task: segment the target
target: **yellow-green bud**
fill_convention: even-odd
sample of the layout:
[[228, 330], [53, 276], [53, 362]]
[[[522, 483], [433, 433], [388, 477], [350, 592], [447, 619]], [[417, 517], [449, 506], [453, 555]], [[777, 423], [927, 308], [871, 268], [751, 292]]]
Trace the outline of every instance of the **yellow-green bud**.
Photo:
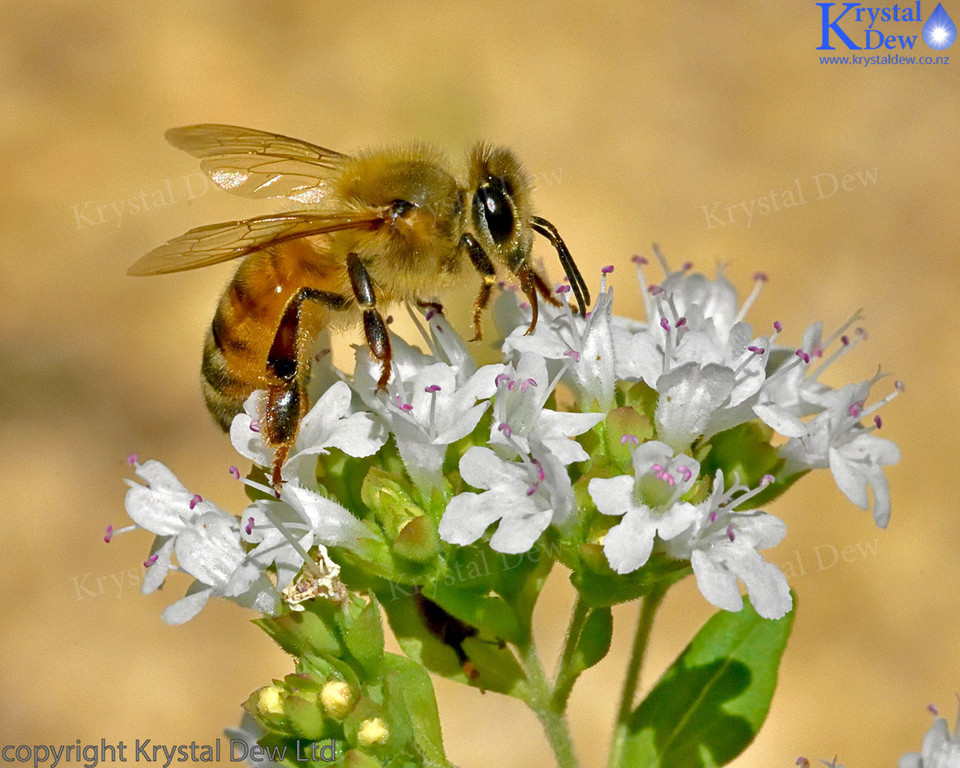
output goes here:
[[283, 714], [283, 705], [280, 688], [274, 685], [270, 685], [261, 689], [258, 701], [258, 708], [262, 714]]
[[323, 707], [327, 714], [335, 719], [342, 719], [352, 710], [355, 703], [352, 690], [346, 682], [335, 680], [327, 683], [323, 686], [320, 696]]
[[359, 728], [357, 737], [361, 746], [368, 747], [374, 744], [384, 744], [389, 738], [389, 731], [385, 722], [380, 717], [374, 717], [362, 721]]

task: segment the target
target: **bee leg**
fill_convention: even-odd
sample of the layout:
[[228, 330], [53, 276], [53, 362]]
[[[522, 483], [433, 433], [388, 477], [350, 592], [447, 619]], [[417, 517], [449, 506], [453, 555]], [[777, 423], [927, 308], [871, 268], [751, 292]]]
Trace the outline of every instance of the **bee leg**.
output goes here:
[[530, 219], [531, 228], [549, 240], [556, 250], [577, 301], [581, 315], [585, 315], [590, 302], [590, 296], [589, 291], [567, 247], [553, 224], [543, 218], [535, 216]]
[[489, 302], [496, 274], [494, 265], [476, 239], [469, 233], [464, 233], [460, 241], [460, 247], [465, 248], [474, 266], [481, 276], [483, 281], [480, 290], [474, 303], [473, 323], [474, 327], [474, 336], [470, 341], [478, 341], [482, 339], [481, 315]]
[[432, 310], [437, 314], [443, 314], [444, 309], [442, 304], [439, 302], [431, 300], [425, 300], [417, 299], [416, 304], [419, 308]]
[[534, 279], [536, 288], [540, 295], [549, 303], [554, 306], [561, 306], [562, 302], [555, 297], [551, 292], [549, 287], [538, 272], [534, 271]]
[[347, 305], [347, 299], [341, 295], [310, 288], [303, 288], [290, 300], [282, 317], [269, 352], [267, 362], [267, 370], [279, 382], [268, 387], [264, 421], [261, 432], [265, 443], [275, 450], [272, 468], [272, 485], [278, 489], [282, 482], [281, 470], [290, 450], [295, 445], [301, 421], [307, 410], [307, 398], [305, 384], [309, 367], [309, 357], [304, 363], [301, 347], [300, 323], [302, 304], [305, 300], [318, 301], [334, 309], [341, 309]]
[[516, 273], [519, 279], [521, 289], [526, 296], [531, 306], [532, 314], [531, 322], [524, 335], [532, 335], [537, 325], [539, 312], [538, 307], [537, 282], [538, 276], [536, 272], [528, 266], [524, 264]]
[[381, 364], [382, 370], [377, 386], [377, 390], [385, 390], [390, 377], [392, 356], [388, 332], [383, 318], [377, 308], [373, 284], [369, 274], [356, 253], [350, 253], [346, 260], [348, 274], [355, 297], [363, 313], [363, 323], [366, 340], [371, 353]]

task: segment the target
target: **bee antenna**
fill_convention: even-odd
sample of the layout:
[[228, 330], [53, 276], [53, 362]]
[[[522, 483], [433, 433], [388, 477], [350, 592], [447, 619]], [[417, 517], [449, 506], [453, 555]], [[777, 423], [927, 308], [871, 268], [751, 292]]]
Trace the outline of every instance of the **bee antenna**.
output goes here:
[[537, 232], [549, 240], [556, 250], [577, 301], [581, 315], [586, 315], [590, 300], [589, 291], [567, 247], [553, 224], [537, 215], [531, 218], [531, 227]]

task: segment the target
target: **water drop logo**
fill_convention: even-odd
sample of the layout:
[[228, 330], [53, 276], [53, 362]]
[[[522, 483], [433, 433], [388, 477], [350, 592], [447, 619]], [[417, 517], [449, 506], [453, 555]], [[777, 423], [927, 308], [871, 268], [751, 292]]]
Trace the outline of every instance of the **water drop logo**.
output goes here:
[[956, 39], [958, 29], [952, 19], [943, 8], [942, 4], [938, 4], [923, 27], [922, 34], [925, 45], [934, 50], [943, 50], [952, 46]]

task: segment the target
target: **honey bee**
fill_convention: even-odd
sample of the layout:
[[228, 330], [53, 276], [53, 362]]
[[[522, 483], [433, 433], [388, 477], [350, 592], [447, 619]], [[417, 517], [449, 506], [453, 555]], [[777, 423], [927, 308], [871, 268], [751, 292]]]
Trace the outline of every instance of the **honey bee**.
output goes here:
[[419, 145], [347, 155], [289, 137], [236, 126], [203, 124], [170, 129], [165, 136], [171, 144], [201, 159], [201, 168], [220, 189], [249, 198], [285, 198], [307, 208], [195, 228], [146, 254], [129, 268], [129, 275], [155, 275], [192, 269], [244, 257], [221, 297], [205, 340], [201, 373], [205, 401], [216, 422], [226, 431], [254, 390], [266, 390], [266, 408], [259, 428], [265, 443], [274, 450], [272, 481], [279, 488], [282, 465], [295, 442], [307, 405], [306, 389], [313, 343], [320, 330], [362, 325], [369, 352], [382, 366], [377, 389], [385, 389], [391, 374], [391, 346], [381, 307], [406, 301], [441, 309], [433, 294], [458, 283], [467, 262], [480, 274], [481, 286], [473, 306], [474, 341], [481, 338], [481, 316], [491, 297], [498, 263], [515, 275], [533, 310], [528, 335], [538, 323], [538, 294], [551, 304], [559, 304], [530, 261], [533, 232], [543, 235], [556, 250], [582, 314], [586, 312], [590, 294], [563, 240], [552, 223], [532, 213], [529, 180], [512, 151], [479, 143], [469, 154], [466, 182], [459, 180], [448, 161], [434, 149]]

